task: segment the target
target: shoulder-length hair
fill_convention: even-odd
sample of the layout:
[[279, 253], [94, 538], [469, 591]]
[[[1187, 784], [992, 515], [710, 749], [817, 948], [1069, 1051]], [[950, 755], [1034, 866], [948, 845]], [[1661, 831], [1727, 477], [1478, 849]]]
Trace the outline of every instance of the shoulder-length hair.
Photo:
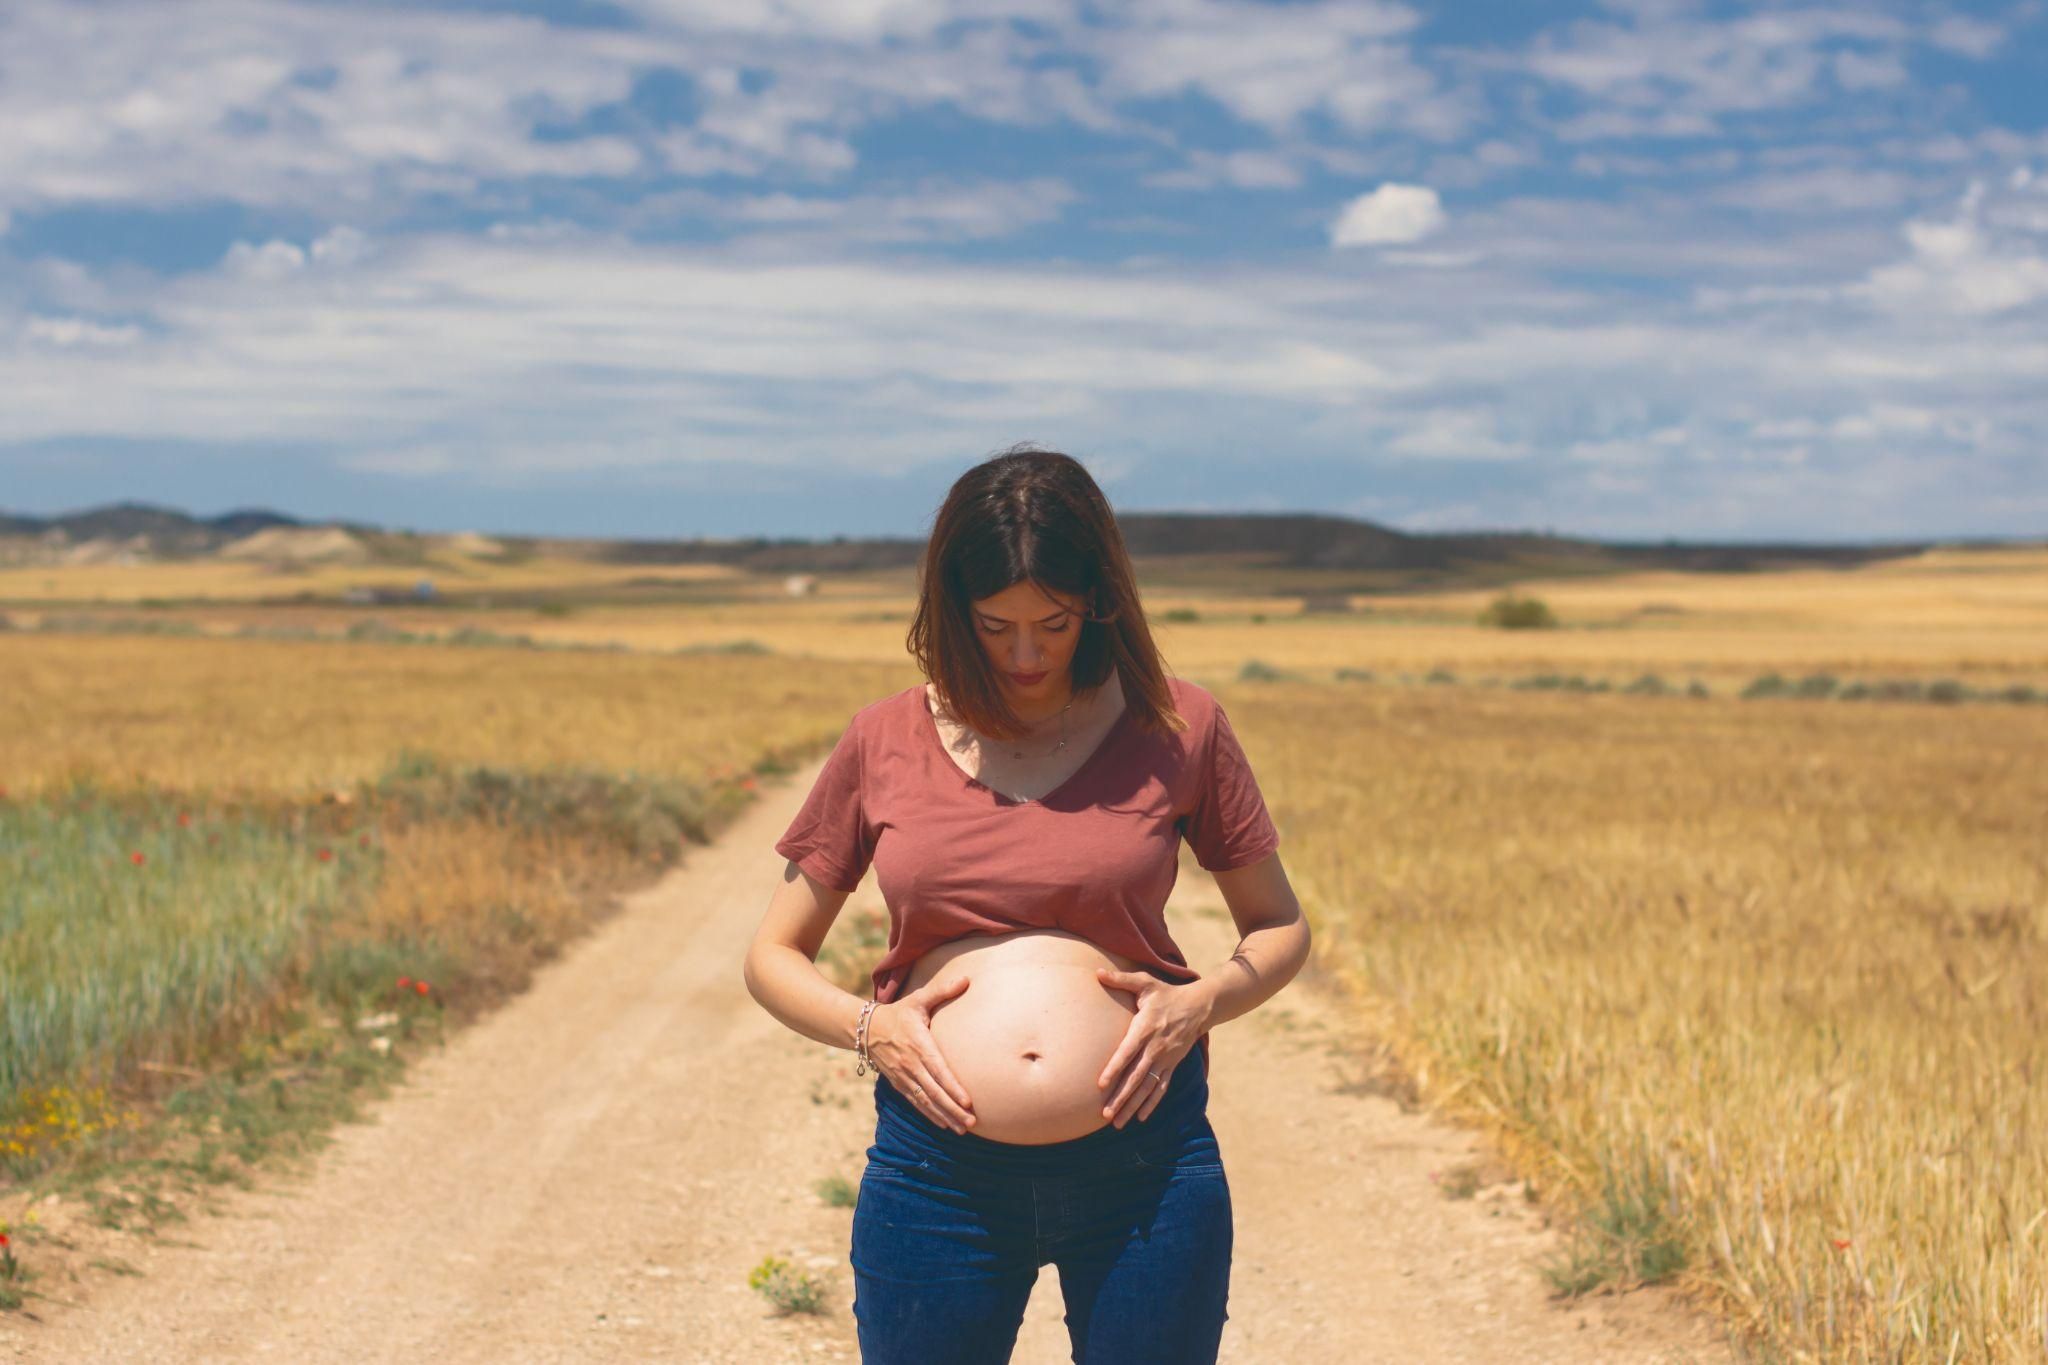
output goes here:
[[954, 715], [977, 732], [995, 739], [1019, 739], [1027, 727], [1008, 705], [977, 633], [972, 605], [1023, 581], [1082, 600], [1081, 634], [1070, 664], [1075, 694], [1093, 692], [1116, 670], [1133, 720], [1158, 734], [1182, 731], [1189, 725], [1174, 707], [1165, 671], [1142, 609], [1129, 557], [1108, 501], [1084, 466], [1069, 455], [1023, 443], [975, 465], [956, 480], [936, 514], [919, 568], [918, 602], [907, 637], [908, 649]]

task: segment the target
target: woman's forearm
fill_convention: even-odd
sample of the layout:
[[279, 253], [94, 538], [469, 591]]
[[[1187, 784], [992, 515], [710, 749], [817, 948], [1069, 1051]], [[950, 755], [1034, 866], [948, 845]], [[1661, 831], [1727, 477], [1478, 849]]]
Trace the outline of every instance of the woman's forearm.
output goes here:
[[1261, 926], [1245, 934], [1231, 958], [1220, 968], [1189, 984], [1207, 995], [1209, 1007], [1208, 1027], [1235, 1019], [1260, 1005], [1287, 984], [1306, 961], [1310, 945], [1310, 932], [1306, 918], [1298, 913], [1291, 921]]
[[743, 973], [749, 991], [754, 999], [785, 1025], [804, 1036], [848, 1050], [855, 1049], [857, 1024], [866, 1001], [832, 984], [802, 952], [786, 944], [770, 943], [754, 947], [745, 959]]

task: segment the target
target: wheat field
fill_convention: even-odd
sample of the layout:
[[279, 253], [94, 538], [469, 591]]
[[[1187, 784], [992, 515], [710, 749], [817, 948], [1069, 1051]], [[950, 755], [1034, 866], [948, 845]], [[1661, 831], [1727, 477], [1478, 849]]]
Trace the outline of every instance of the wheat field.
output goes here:
[[[1762, 671], [2048, 687], [2048, 552], [1940, 552], [1862, 569], [1520, 582], [1560, 617], [1560, 630], [1500, 631], [1474, 624], [1491, 591], [1354, 598], [1350, 613], [1303, 613], [1300, 583], [1248, 571], [1244, 594], [1147, 578], [1147, 609], [1170, 668], [1218, 691], [1245, 742], [1283, 835], [1283, 856], [1315, 924], [1317, 955], [1389, 1044], [1405, 1083], [1438, 1107], [1489, 1127], [1577, 1228], [1585, 1284], [1677, 1279], [1739, 1323], [1763, 1360], [2040, 1360], [2048, 1337], [2048, 706], [1739, 697]], [[607, 599], [602, 574], [573, 579], [590, 597], [562, 609], [265, 604], [217, 565], [224, 587], [105, 566], [11, 571], [43, 585], [5, 603], [17, 629], [0, 635], [0, 793], [12, 802], [51, 799], [81, 777], [118, 788], [307, 801], [385, 771], [404, 752], [530, 771], [562, 766], [705, 783], [821, 749], [863, 702], [917, 679], [902, 649], [911, 589], [902, 574], [830, 578], [799, 599], [773, 581], [693, 582], [701, 602]], [[571, 856], [490, 824], [411, 828], [380, 854], [409, 875], [369, 902], [379, 923], [475, 933], [504, 866]], [[610, 651], [40, 631], [41, 616], [96, 610], [184, 622], [214, 636], [290, 625], [339, 636], [368, 617], [427, 635], [470, 628]], [[1547, 670], [1708, 683], [1705, 695], [1546, 694], [1484, 685]]]

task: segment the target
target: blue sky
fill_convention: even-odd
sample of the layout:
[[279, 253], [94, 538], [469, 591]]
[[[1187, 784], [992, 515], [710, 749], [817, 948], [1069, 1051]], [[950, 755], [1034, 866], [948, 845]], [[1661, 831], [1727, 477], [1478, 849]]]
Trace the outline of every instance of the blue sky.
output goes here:
[[1322, 510], [1415, 530], [1528, 528], [1618, 538], [1858, 540], [2048, 532], [2048, 4], [1381, 3], [1226, 0], [624, 0], [575, 4], [10, 0], [0, 11], [0, 509], [46, 514], [131, 497], [212, 513], [246, 505], [422, 528], [650, 536], [920, 534], [953, 477], [994, 450], [1029, 439], [1084, 459], [1120, 510]]

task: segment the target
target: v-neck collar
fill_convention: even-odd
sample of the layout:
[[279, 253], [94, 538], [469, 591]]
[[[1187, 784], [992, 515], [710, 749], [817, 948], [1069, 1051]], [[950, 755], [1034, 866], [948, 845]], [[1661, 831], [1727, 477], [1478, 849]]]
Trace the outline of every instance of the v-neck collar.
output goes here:
[[940, 761], [965, 787], [988, 794], [1000, 805], [1008, 807], [1043, 805], [1068, 789], [1091, 771], [1103, 754], [1124, 730], [1132, 709], [1128, 696], [1124, 697], [1124, 705], [1093, 749], [1071, 774], [1052, 789], [1037, 797], [1020, 799], [1011, 797], [969, 775], [954, 759], [947, 749], [932, 710], [926, 683], [919, 683], [912, 690], [922, 721], [920, 729], [929, 737]]

